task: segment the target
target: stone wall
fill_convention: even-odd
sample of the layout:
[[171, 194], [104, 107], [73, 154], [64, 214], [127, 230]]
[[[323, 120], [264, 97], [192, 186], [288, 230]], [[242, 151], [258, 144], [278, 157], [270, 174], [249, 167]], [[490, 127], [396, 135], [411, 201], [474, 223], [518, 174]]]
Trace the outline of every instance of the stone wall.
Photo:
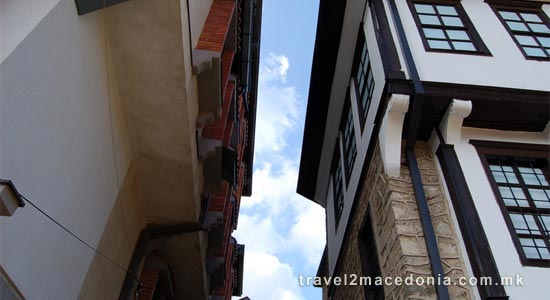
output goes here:
[[[378, 145], [363, 186], [363, 190], [352, 221], [350, 231], [344, 246], [340, 269], [337, 275], [352, 274], [362, 275], [358, 241], [369, 203], [377, 246], [382, 276], [401, 277], [413, 276], [426, 278], [432, 276], [420, 219], [409, 171], [403, 156], [402, 158], [400, 178], [390, 178], [385, 175]], [[447, 202], [429, 145], [424, 142], [418, 142], [415, 150], [436, 235], [445, 273], [455, 283], [460, 276], [466, 276], [465, 265]], [[430, 285], [384, 286], [386, 299], [437, 299], [435, 287]], [[359, 286], [335, 286], [333, 300], [353, 300], [365, 299], [363, 287]], [[472, 299], [473, 292], [470, 287], [449, 286], [451, 299]]]

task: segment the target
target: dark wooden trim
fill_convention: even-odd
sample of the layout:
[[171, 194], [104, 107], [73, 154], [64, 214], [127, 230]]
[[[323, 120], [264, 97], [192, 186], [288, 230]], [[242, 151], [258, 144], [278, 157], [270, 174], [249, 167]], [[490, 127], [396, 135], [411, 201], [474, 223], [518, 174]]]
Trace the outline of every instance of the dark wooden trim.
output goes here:
[[[452, 204], [462, 235], [466, 249], [474, 275], [478, 278], [485, 277], [491, 277], [494, 282], [500, 282], [500, 276], [489, 244], [479, 216], [455, 151], [452, 145], [441, 144], [436, 153], [440, 163], [445, 181], [450, 195]], [[477, 287], [482, 299], [509, 299], [503, 287], [503, 285], [478, 285]]]
[[[461, 54], [483, 56], [492, 56], [490, 51], [477, 31], [474, 25], [470, 19], [467, 13], [462, 6], [459, 0], [407, 0], [410, 12], [415, 22], [426, 52], [444, 53]], [[449, 49], [432, 49], [429, 45], [423, 31], [423, 28], [415, 8], [413, 4], [434, 4], [453, 5], [456, 9], [459, 15], [459, 17], [464, 23], [468, 35], [470, 35], [472, 44], [476, 47], [476, 51], [455, 50]]]
[[486, 0], [484, 1], [490, 5], [500, 5], [508, 7], [530, 8], [535, 9], [541, 9], [543, 3], [541, 2], [528, 1], [518, 0]]
[[550, 157], [550, 145], [517, 143], [503, 142], [481, 140], [470, 140], [470, 144], [474, 145], [478, 153], [485, 154], [505, 155], [510, 156], [517, 156], [537, 158], [546, 158]]
[[550, 158], [549, 145], [520, 144], [472, 140], [470, 143], [475, 146], [486, 174], [487, 178], [490, 183], [493, 193], [498, 204], [519, 257], [521, 264], [525, 266], [544, 267], [550, 267], [550, 260], [532, 259], [527, 258], [522, 247], [507, 208], [500, 194], [498, 185], [494, 180], [490, 170], [486, 155], [500, 155], [512, 157], [518, 157], [541, 158], [546, 160], [546, 164], [545, 173], [548, 178], [548, 159]]
[[[345, 173], [345, 177], [346, 189], [349, 184], [351, 174], [353, 170], [357, 156], [357, 140], [355, 134], [356, 129], [353, 120], [353, 114], [351, 106], [351, 97], [350, 92], [348, 87], [346, 94], [344, 105], [340, 119], [340, 123], [339, 128], [340, 133], [339, 135], [342, 142], [342, 146], [343, 150], [341, 154], [343, 159], [343, 168]], [[346, 142], [344, 138], [344, 131], [347, 119], [348, 113], [352, 113], [352, 120], [353, 132], [352, 137], [355, 141], [356, 148], [355, 151], [355, 157], [351, 165], [348, 165], [347, 157], [348, 153], [346, 151]]]
[[[362, 276], [367, 277], [374, 278], [382, 276], [380, 266], [380, 258], [379, 260], [380, 253], [376, 242], [375, 227], [371, 217], [372, 216], [370, 204], [368, 204], [365, 215], [363, 219], [358, 237], [358, 250], [360, 258]], [[385, 296], [385, 292], [383, 286], [371, 285], [364, 285], [365, 300], [383, 300]]]
[[306, 117], [305, 123], [297, 189], [298, 193], [309, 199], [314, 199], [323, 142], [326, 125], [326, 120], [337, 59], [347, 0], [320, 0], [319, 11], [309, 91]]
[[75, 0], [78, 15], [82, 15], [90, 13], [110, 6], [124, 2], [129, 1], [127, 0]]
[[[350, 234], [350, 230], [352, 221], [355, 217], [355, 213], [362, 194], [367, 174], [372, 163], [372, 159], [378, 140], [379, 133], [383, 118], [387, 109], [387, 105], [389, 100], [388, 85], [386, 84], [383, 90], [374, 124], [373, 132], [370, 139], [366, 155], [362, 167], [356, 191], [354, 196], [350, 214], [348, 218], [343, 238], [343, 241], [338, 253], [335, 265], [333, 276], [337, 276], [339, 274], [341, 266], [343, 253], [342, 249], [346, 248]], [[330, 296], [334, 291], [334, 286], [332, 283], [328, 288], [328, 295]]]
[[388, 19], [382, 0], [371, 0], [369, 3], [374, 24], [374, 29], [380, 54], [381, 55], [385, 76], [387, 78], [402, 79], [406, 78], [401, 65], [396, 46]]

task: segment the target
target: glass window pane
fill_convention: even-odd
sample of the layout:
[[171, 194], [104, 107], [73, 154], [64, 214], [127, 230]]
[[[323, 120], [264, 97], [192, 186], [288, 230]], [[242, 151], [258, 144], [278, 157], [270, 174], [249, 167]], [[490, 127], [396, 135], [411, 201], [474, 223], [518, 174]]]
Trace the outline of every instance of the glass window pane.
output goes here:
[[447, 33], [450, 39], [455, 40], [471, 40], [466, 32], [467, 31], [459, 30], [446, 30]]
[[518, 31], [527, 32], [529, 31], [527, 27], [526, 27], [524, 23], [508, 21], [506, 22], [510, 29], [514, 31]]
[[534, 242], [533, 240], [529, 238], [530, 239], [526, 238], [520, 238], [520, 244], [523, 246], [535, 246]]
[[440, 21], [439, 21], [438, 17], [429, 15], [419, 15], [420, 21], [422, 24], [427, 25], [441, 25]]
[[543, 24], [534, 24], [530, 23], [528, 24], [532, 31], [536, 32], [537, 33], [550, 33], [550, 29], [547, 25]]
[[542, 49], [538, 48], [527, 47], [523, 47], [524, 50], [527, 55], [527, 56], [534, 57], [539, 57], [543, 58], [548, 56], [547, 55]]
[[542, 23], [542, 21], [538, 15], [537, 14], [527, 13], [520, 13], [520, 14], [525, 21], [532, 22]]
[[516, 177], [515, 173], [509, 172], [505, 172], [506, 178], [508, 182], [508, 183], [512, 183], [516, 184], [519, 183]]
[[446, 41], [434, 40], [428, 40], [428, 45], [429, 43], [430, 48], [435, 49], [449, 49], [450, 51], [451, 47], [450, 44]]
[[528, 228], [530, 229], [531, 233], [540, 234], [540, 230], [539, 230], [534, 218], [533, 215], [524, 215], [525, 219], [527, 222]]
[[510, 188], [508, 187], [504, 187], [500, 186], [499, 189], [500, 193], [503, 198], [506, 198], [513, 199], [514, 197]]
[[524, 180], [525, 184], [530, 185], [540, 185], [539, 181], [536, 175], [534, 174], [529, 174], [521, 173], [522, 179]]
[[523, 247], [525, 254], [527, 258], [536, 259], [540, 258], [538, 252], [536, 248], [530, 247]]
[[497, 183], [507, 183], [507, 181], [505, 177], [503, 172], [493, 171], [492, 173], [494, 178]]
[[498, 165], [490, 165], [490, 170], [497, 171], [502, 171], [502, 168]]
[[437, 8], [438, 13], [442, 15], [449, 15], [458, 16], [458, 14], [455, 8], [451, 6], [446, 6], [438, 5]]
[[510, 216], [515, 229], [520, 233], [527, 233], [529, 232], [525, 232], [528, 228], [526, 223], [521, 214], [519, 214], [512, 213]]
[[422, 4], [416, 4], [414, 5], [417, 12], [420, 13], [435, 14], [435, 13], [434, 9], [432, 5]]
[[522, 189], [520, 188], [513, 188], [511, 189], [513, 193], [515, 199], [526, 199], [526, 197]]
[[519, 43], [524, 46], [537, 46], [537, 44], [534, 38], [530, 36], [526, 36], [516, 35], [516, 37]]
[[461, 19], [457, 17], [451, 17], [443, 16], [442, 19], [445, 25], [448, 26], [458, 26], [462, 27], [463, 25]]
[[423, 30], [425, 34], [426, 37], [429, 38], [444, 39], [446, 38], [444, 33], [442, 29], [438, 29], [424, 28]]
[[542, 259], [550, 259], [550, 254], [548, 249], [546, 248], [540, 248], [538, 249], [540, 253]]
[[537, 37], [537, 38], [541, 44], [545, 47], [550, 47], [550, 37]]
[[455, 49], [455, 50], [470, 51], [474, 51], [476, 50], [474, 45], [472, 43], [468, 42], [455, 42], [453, 41], [452, 43]]
[[540, 185], [547, 186], [549, 185], [547, 180], [546, 179], [544, 175], [536, 175], [539, 180], [539, 182], [542, 184]]
[[530, 188], [529, 191], [529, 193], [532, 199], [536, 201], [544, 201], [548, 200], [547, 194], [546, 194], [544, 190], [540, 189], [534, 189]]
[[520, 21], [520, 19], [517, 13], [513, 12], [499, 11], [499, 13], [503, 19], [508, 20], [515, 20]]

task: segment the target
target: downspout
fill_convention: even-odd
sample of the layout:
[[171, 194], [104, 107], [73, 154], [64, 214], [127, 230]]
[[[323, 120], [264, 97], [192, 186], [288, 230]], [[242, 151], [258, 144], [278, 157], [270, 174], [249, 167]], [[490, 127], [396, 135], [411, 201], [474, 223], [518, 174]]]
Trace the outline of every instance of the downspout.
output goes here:
[[436, 291], [439, 300], [450, 300], [449, 290], [443, 283], [444, 272], [431, 217], [425, 194], [416, 156], [414, 151], [420, 120], [424, 98], [424, 88], [419, 76], [405, 32], [396, 4], [395, 0], [388, 0], [402, 50], [408, 72], [413, 84], [412, 107], [410, 111], [405, 153], [410, 172], [416, 200], [419, 210], [420, 217], [427, 247], [427, 251], [433, 275], [436, 281]]
[[209, 198], [204, 198], [201, 204], [201, 211], [198, 222], [184, 223], [176, 225], [163, 226], [157, 225], [148, 225], [141, 233], [128, 268], [120, 294], [118, 300], [135, 300], [141, 291], [141, 284], [138, 275], [148, 255], [169, 239], [177, 235], [206, 231], [204, 221], [209, 202]]

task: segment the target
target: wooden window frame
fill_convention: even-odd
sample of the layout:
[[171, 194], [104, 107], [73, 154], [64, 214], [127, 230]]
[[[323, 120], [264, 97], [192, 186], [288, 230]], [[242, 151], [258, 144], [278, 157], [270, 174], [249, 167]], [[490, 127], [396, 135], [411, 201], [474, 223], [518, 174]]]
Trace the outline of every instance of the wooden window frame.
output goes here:
[[376, 241], [374, 224], [372, 221], [372, 215], [370, 205], [368, 205], [358, 238], [358, 245], [360, 257], [362, 276], [371, 278], [373, 285], [364, 285], [365, 300], [373, 300], [384, 299], [385, 293], [383, 285], [378, 285], [374, 284], [375, 278], [379, 276], [382, 277], [380, 262], [378, 255], [378, 247]]
[[[540, 17], [544, 24], [550, 27], [550, 19], [542, 9], [542, 3], [538, 3], [522, 1], [485, 0], [490, 6], [493, 11], [516, 45], [527, 60], [542, 61], [550, 61], [550, 53], [547, 53], [548, 57], [538, 57], [530, 56], [527, 54], [518, 40], [514, 31], [508, 26], [506, 22], [500, 14], [498, 10], [505, 10], [520, 13], [531, 13], [536, 14]], [[541, 36], [550, 38], [550, 34], [542, 34], [544, 33], [537, 34], [530, 31], [529, 33], [522, 33], [522, 35], [533, 37], [537, 37]], [[544, 46], [540, 45], [542, 50], [546, 51]]]
[[[345, 186], [344, 181], [344, 170], [341, 163], [340, 142], [339, 137], [336, 142], [335, 148], [333, 153], [333, 157], [331, 167], [331, 176], [333, 180], [333, 201], [334, 207], [335, 227], [337, 230], [339, 223], [340, 219], [343, 212], [344, 204], [344, 190]], [[340, 178], [337, 178], [337, 168], [340, 168]], [[338, 185], [336, 180], [339, 180], [340, 187], [340, 191], [337, 190]], [[338, 200], [339, 195], [341, 198], [341, 203]], [[340, 203], [342, 208], [340, 210]]]
[[[341, 116], [339, 138], [342, 142], [342, 149], [343, 147], [342, 155], [344, 164], [344, 168], [346, 181], [346, 187], [349, 183], [349, 179], [355, 163], [357, 155], [357, 140], [355, 134], [355, 128], [352, 109], [351, 106], [351, 101], [349, 88], [344, 103], [344, 108]], [[351, 132], [350, 134], [351, 142], [346, 139], [346, 133], [345, 135], [346, 126], [348, 121], [351, 121]], [[354, 146], [353, 153], [347, 153], [353, 149], [348, 149], [348, 142], [350, 142], [350, 147]], [[352, 157], [350, 162], [348, 162], [348, 155], [351, 155]]]
[[[361, 23], [357, 39], [353, 61], [352, 74], [352, 86], [354, 87], [356, 98], [356, 102], [359, 109], [360, 132], [363, 133], [366, 121], [374, 93], [376, 85], [372, 68], [372, 64], [369, 53], [364, 30], [363, 23]], [[361, 74], [364, 79], [364, 85], [362, 90], [360, 90], [359, 82], [359, 78], [357, 78], [357, 72], [360, 64], [362, 65], [366, 65], [366, 71]], [[367, 98], [366, 107], [363, 107], [362, 103], [362, 99], [364, 96], [366, 92]], [[362, 57], [362, 52], [364, 46], [366, 50], [364, 56]], [[369, 89], [369, 82], [372, 82], [372, 84]], [[371, 81], [368, 80], [369, 76], [371, 77]]]
[[[520, 242], [520, 238], [511, 219], [510, 212], [503, 199], [499, 190], [499, 186], [496, 182], [490, 169], [487, 157], [492, 155], [513, 158], [531, 158], [545, 160], [545, 166], [542, 168], [547, 180], [550, 180], [549, 168], [550, 146], [546, 145], [540, 145], [513, 143], [482, 141], [473, 140], [469, 142], [475, 146], [489, 181], [495, 197], [499, 206], [521, 262], [523, 266], [546, 267], [550, 267], [550, 259], [539, 259], [527, 258], [522, 246]], [[550, 247], [550, 238], [537, 218], [534, 219], [541, 232], [542, 239], [545, 241], [547, 247]], [[538, 215], [542, 214], [546, 215], [550, 214], [550, 209], [535, 209], [533, 205], [526, 214], [532, 213], [531, 209]], [[520, 174], [515, 173], [519, 183], [518, 186], [525, 190], [528, 185], [524, 184]], [[527, 201], [532, 205], [532, 200], [529, 193], [524, 191]]]
[[[461, 4], [460, 0], [407, 0], [411, 13], [416, 25], [424, 47], [427, 52], [443, 53], [462, 54], [482, 56], [492, 56], [492, 55], [480, 36], [471, 20]], [[458, 14], [458, 15], [464, 26], [463, 28], [455, 28], [457, 29], [466, 31], [470, 39], [469, 41], [473, 44], [476, 49], [475, 51], [448, 49], [439, 49], [431, 48], [423, 30], [423, 26], [421, 22], [415, 7], [414, 4], [445, 5], [454, 6]], [[455, 27], [434, 26], [433, 28], [440, 28], [442, 29], [447, 28], [452, 29]], [[445, 32], [446, 39], [444, 39], [450, 43], [451, 40]], [[426, 27], [431, 28], [433, 27]]]

